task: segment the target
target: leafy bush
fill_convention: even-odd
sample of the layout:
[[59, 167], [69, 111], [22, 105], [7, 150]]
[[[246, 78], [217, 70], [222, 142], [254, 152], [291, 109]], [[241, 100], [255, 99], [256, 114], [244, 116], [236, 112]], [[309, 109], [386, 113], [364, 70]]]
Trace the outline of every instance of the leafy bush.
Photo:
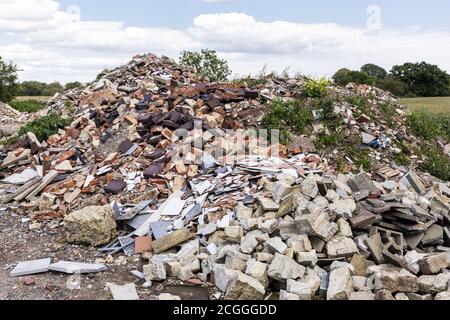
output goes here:
[[213, 82], [222, 81], [226, 81], [228, 77], [232, 73], [230, 69], [226, 60], [218, 58], [216, 51], [207, 49], [203, 49], [201, 52], [197, 52], [183, 51], [180, 57], [180, 64], [193, 68], [201, 78], [207, 78]]
[[450, 141], [450, 115], [442, 114], [435, 114], [427, 112], [424, 108], [421, 110], [415, 111], [408, 114], [408, 121], [411, 128], [416, 134], [424, 138], [429, 140], [434, 139], [440, 136]]
[[56, 114], [53, 113], [35, 120], [29, 123], [20, 129], [18, 134], [21, 136], [29, 132], [33, 132], [40, 141], [48, 139], [48, 137], [58, 132], [58, 130], [63, 128], [70, 124], [70, 119], [66, 119], [62, 118]]
[[317, 135], [315, 142], [315, 144], [316, 148], [320, 151], [322, 151], [328, 148], [338, 147], [341, 140], [341, 136], [337, 133], [329, 134], [324, 133], [326, 132], [322, 132]]
[[270, 110], [266, 114], [263, 119], [263, 125], [269, 130], [280, 130], [280, 142], [285, 144], [292, 138], [292, 132], [304, 134], [308, 132], [308, 127], [313, 123], [313, 116], [311, 111], [304, 107], [301, 100], [296, 100], [285, 102], [282, 100], [275, 100], [269, 106]]
[[24, 101], [15, 100], [11, 101], [10, 105], [15, 109], [20, 112], [34, 113], [44, 108], [45, 105], [46, 104], [40, 101], [36, 100], [31, 99], [33, 100], [22, 100]]
[[367, 102], [365, 98], [361, 96], [355, 96], [350, 96], [346, 101], [357, 108], [357, 114], [360, 115], [364, 114], [368, 116], [369, 116], [372, 114], [372, 110], [370, 108], [367, 104]]
[[305, 93], [307, 97], [314, 98], [319, 98], [324, 96], [330, 83], [327, 79], [323, 78], [318, 80], [311, 79], [306, 82], [306, 91]]
[[370, 77], [366, 72], [357, 71], [353, 71], [345, 68], [341, 68], [343, 69], [338, 70], [332, 78], [336, 84], [344, 86], [350, 83], [363, 84], [367, 84], [371, 85], [375, 83], [375, 79], [374, 77]]
[[423, 163], [418, 166], [420, 170], [428, 172], [434, 176], [438, 178], [446, 181], [450, 181], [450, 159], [448, 155], [444, 154], [439, 150], [437, 146], [429, 144], [422, 147], [422, 153], [425, 159]]
[[350, 156], [353, 160], [355, 166], [357, 167], [361, 167], [365, 170], [368, 171], [372, 169], [372, 162], [370, 156], [370, 150], [367, 148], [354, 148], [348, 151]]

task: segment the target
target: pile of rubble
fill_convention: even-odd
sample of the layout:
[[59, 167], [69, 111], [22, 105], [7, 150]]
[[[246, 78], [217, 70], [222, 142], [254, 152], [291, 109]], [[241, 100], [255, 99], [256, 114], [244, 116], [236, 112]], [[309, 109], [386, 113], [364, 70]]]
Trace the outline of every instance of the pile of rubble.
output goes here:
[[[6, 204], [16, 203], [20, 212], [31, 212], [32, 228], [64, 227], [67, 242], [99, 246], [99, 255], [122, 254], [141, 257], [143, 270], [133, 272], [148, 285], [169, 279], [214, 286], [210, 297], [217, 299], [263, 299], [276, 298], [294, 300], [330, 299], [449, 299], [450, 211], [450, 187], [428, 175], [419, 175], [410, 169], [392, 165], [383, 157], [392, 151], [390, 140], [405, 136], [402, 107], [395, 108], [397, 127], [391, 129], [374, 108], [377, 121], [355, 111], [345, 98], [352, 95], [370, 96], [375, 106], [382, 101], [396, 104], [393, 97], [377, 89], [363, 86], [331, 89], [341, 98], [334, 111], [342, 116], [347, 126], [348, 136], [358, 135], [364, 143], [374, 148], [373, 157], [378, 163], [377, 170], [370, 174], [338, 174], [326, 158], [314, 154], [314, 145], [307, 136], [298, 138], [295, 145], [286, 147], [279, 144], [264, 145], [262, 138], [251, 139], [238, 130], [259, 126], [268, 102], [277, 98], [286, 99], [294, 97], [303, 84], [301, 79], [268, 79], [262, 87], [251, 89], [241, 85], [201, 82], [191, 70], [180, 66], [170, 59], [149, 54], [135, 57], [130, 63], [110, 72], [90, 87], [55, 96], [47, 110], [73, 116], [72, 124], [44, 141], [39, 141], [32, 132], [0, 152], [0, 201]], [[102, 263], [90, 265], [63, 261], [55, 266], [47, 259], [22, 263], [12, 271], [12, 276], [51, 271], [73, 272], [80, 269], [86, 272], [98, 272], [106, 269]], [[134, 285], [122, 287], [109, 284], [114, 296], [136, 297]]]

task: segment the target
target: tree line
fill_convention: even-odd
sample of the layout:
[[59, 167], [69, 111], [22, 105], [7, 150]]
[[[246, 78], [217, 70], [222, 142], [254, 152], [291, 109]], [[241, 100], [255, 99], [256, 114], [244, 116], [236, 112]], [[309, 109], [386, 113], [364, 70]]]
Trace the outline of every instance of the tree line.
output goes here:
[[342, 86], [352, 83], [373, 85], [401, 97], [425, 97], [450, 96], [450, 75], [445, 71], [434, 65], [424, 62], [418, 63], [405, 63], [402, 65], [394, 65], [389, 73], [383, 68], [374, 64], [366, 64], [359, 70], [350, 70], [346, 68], [342, 68], [335, 73], [333, 77], [334, 82]]

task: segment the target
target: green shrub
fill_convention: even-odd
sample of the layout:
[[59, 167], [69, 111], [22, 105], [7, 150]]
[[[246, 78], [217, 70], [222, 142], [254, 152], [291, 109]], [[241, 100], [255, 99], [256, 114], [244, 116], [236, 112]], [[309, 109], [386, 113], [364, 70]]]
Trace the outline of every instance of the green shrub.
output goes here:
[[307, 97], [314, 98], [319, 98], [324, 96], [330, 83], [327, 79], [323, 78], [318, 80], [311, 79], [306, 82], [306, 89], [305, 93]]
[[435, 138], [440, 137], [450, 140], [450, 115], [442, 114], [435, 114], [428, 112], [424, 109], [412, 112], [408, 114], [408, 121], [410, 126], [414, 133], [426, 139], [430, 140]]
[[41, 141], [46, 140], [50, 136], [57, 133], [59, 129], [61, 129], [70, 124], [70, 119], [65, 119], [61, 117], [54, 113], [48, 115], [35, 120], [22, 127], [19, 131], [19, 137], [29, 132], [31, 132], [35, 134], [37, 138]]
[[352, 158], [355, 166], [357, 167], [361, 167], [365, 170], [368, 171], [372, 169], [372, 162], [370, 156], [370, 150], [367, 148], [352, 148], [349, 152], [350, 157]]
[[287, 102], [280, 100], [274, 100], [269, 106], [269, 112], [267, 112], [263, 119], [263, 125], [269, 130], [280, 130], [280, 143], [286, 144], [291, 138], [293, 132], [303, 134], [308, 132], [308, 127], [312, 124], [313, 120], [312, 112], [306, 108], [302, 103], [302, 101], [297, 99]]
[[411, 164], [410, 155], [412, 154], [411, 149], [411, 148], [407, 143], [403, 141], [400, 141], [395, 143], [396, 147], [401, 150], [400, 153], [394, 155], [394, 161], [399, 165], [409, 166]]
[[357, 115], [359, 116], [363, 114], [370, 116], [372, 113], [372, 111], [368, 105], [366, 100], [364, 97], [353, 95], [355, 96], [350, 96], [346, 101], [357, 108]]
[[17, 100], [13, 100], [10, 104], [10, 106], [20, 112], [34, 113], [44, 108], [46, 104], [42, 102], [37, 100], [27, 100], [21, 101]]
[[425, 159], [424, 162], [419, 165], [419, 169], [423, 171], [428, 172], [434, 176], [438, 178], [446, 181], [450, 181], [450, 159], [448, 155], [442, 153], [442, 152], [436, 145], [427, 144], [421, 148], [422, 153]]
[[341, 140], [341, 136], [337, 133], [327, 134], [324, 132], [320, 132], [317, 136], [315, 143], [316, 148], [320, 151], [322, 151], [328, 148], [333, 148], [339, 146], [339, 144]]

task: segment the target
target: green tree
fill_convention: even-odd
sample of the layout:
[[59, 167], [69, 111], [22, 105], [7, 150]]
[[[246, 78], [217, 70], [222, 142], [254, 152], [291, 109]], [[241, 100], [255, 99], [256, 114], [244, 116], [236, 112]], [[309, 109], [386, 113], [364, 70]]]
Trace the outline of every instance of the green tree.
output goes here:
[[83, 84], [81, 82], [75, 81], [77, 82], [72, 82], [66, 83], [65, 87], [64, 85], [64, 90], [70, 90], [83, 87]]
[[421, 62], [419, 63], [406, 63], [402, 65], [397, 65], [392, 68], [391, 73], [394, 78], [405, 83], [409, 92], [417, 96], [429, 97], [436, 96], [444, 96], [449, 94], [449, 86], [450, 76], [436, 65], [429, 64], [425, 62]]
[[368, 74], [370, 76], [368, 77], [373, 77], [381, 79], [384, 79], [387, 75], [388, 74], [386, 70], [383, 68], [374, 64], [368, 63], [370, 64], [365, 64], [365, 65], [361, 67], [361, 72], [364, 72]]
[[43, 91], [47, 85], [44, 83], [36, 81], [25, 81], [20, 84], [19, 95], [22, 96], [42, 96]]
[[369, 76], [366, 72], [354, 71], [345, 68], [341, 68], [343, 69], [338, 70], [333, 77], [332, 77], [335, 83], [344, 86], [350, 83], [363, 84], [368, 84], [372, 85], [375, 81], [374, 78], [370, 77]]
[[332, 78], [335, 83], [342, 86], [346, 85], [350, 82], [349, 79], [349, 73], [352, 71], [346, 68], [341, 68], [334, 74]]
[[18, 89], [18, 74], [19, 68], [13, 63], [4, 61], [0, 56], [0, 101], [9, 102], [12, 100], [17, 93]]
[[203, 49], [201, 52], [197, 52], [183, 51], [180, 56], [180, 64], [189, 67], [193, 68], [201, 78], [207, 78], [213, 82], [222, 81], [226, 81], [228, 77], [232, 73], [228, 65], [227, 61], [218, 57], [216, 51], [207, 49]]
[[397, 96], [402, 97], [407, 96], [408, 94], [408, 89], [407, 85], [403, 82], [396, 79], [390, 75], [389, 75], [382, 79], [376, 78], [375, 82], [375, 86], [386, 91], [388, 91]]
[[64, 87], [58, 82], [55, 82], [48, 84], [42, 92], [42, 95], [45, 96], [52, 96], [56, 93], [64, 91]]

